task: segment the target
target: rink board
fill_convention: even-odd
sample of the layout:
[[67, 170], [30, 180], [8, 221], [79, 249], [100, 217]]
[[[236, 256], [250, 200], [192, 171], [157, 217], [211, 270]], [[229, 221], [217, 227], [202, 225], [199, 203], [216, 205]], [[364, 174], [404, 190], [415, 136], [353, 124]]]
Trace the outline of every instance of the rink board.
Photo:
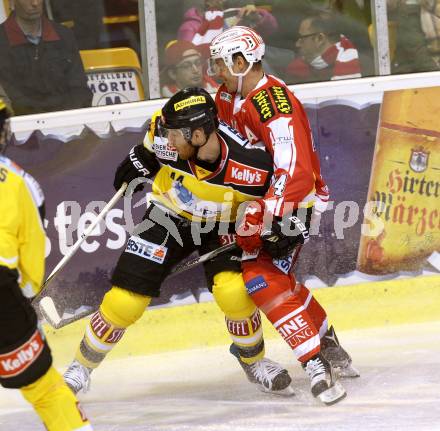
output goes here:
[[[419, 275], [426, 267], [440, 274], [440, 263], [433, 265], [432, 260], [439, 259], [438, 199], [433, 191], [437, 182], [440, 163], [440, 128], [438, 120], [440, 109], [440, 72], [429, 74], [379, 78], [310, 84], [293, 88], [305, 107], [321, 162], [321, 172], [331, 192], [330, 201], [320, 220], [319, 229], [313, 229], [313, 240], [303, 249], [295, 271], [296, 279], [306, 281], [313, 280], [323, 287], [358, 282], [352, 278], [355, 270], [368, 275], [368, 280], [391, 279], [402, 273], [409, 277]], [[114, 169], [133, 147], [143, 140], [147, 126], [147, 120], [166, 100], [159, 100], [89, 109], [18, 117], [11, 120], [15, 139], [8, 149], [8, 156], [39, 180], [46, 197], [46, 266], [48, 275], [82, 235], [86, 227], [113, 195]], [[103, 223], [81, 245], [79, 250], [47, 288], [46, 293], [54, 298], [58, 310], [67, 314], [84, 306], [97, 307], [108, 288], [117, 258], [124, 249], [131, 232], [145, 214], [145, 194], [137, 194], [128, 199], [120, 200], [107, 214]], [[161, 295], [151, 304], [172, 306], [197, 302], [207, 287], [206, 279], [201, 267], [180, 275], [179, 284], [170, 279], [161, 286]], [[385, 211], [373, 213], [380, 217], [369, 222], [373, 201], [385, 204]]]
[[[340, 331], [373, 327], [440, 320], [440, 276], [426, 276], [421, 277], [318, 289], [314, 289], [314, 295], [326, 309], [330, 320]], [[224, 323], [224, 317], [214, 302], [206, 302], [179, 307], [149, 309], [138, 322], [129, 329], [116, 349], [110, 353], [110, 357], [117, 358], [134, 355], [142, 355], [177, 350], [197, 348], [230, 343]], [[57, 366], [64, 366], [70, 362], [81, 339], [86, 323], [85, 319], [60, 330], [55, 331], [46, 325], [46, 333], [53, 351]], [[264, 318], [265, 339], [272, 339], [279, 336]]]

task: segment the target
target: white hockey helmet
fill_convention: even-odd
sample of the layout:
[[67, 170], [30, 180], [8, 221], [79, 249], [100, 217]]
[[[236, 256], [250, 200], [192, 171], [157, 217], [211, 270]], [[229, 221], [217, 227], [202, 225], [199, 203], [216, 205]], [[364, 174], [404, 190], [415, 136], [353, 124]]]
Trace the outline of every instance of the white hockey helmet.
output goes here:
[[[216, 74], [215, 63], [215, 59], [223, 59], [231, 74], [235, 76], [243, 76], [247, 74], [254, 63], [261, 61], [265, 52], [265, 45], [263, 39], [253, 29], [243, 26], [234, 26], [214, 38], [210, 45], [210, 64], [211, 74]], [[245, 72], [241, 73], [233, 72], [233, 55], [240, 52], [250, 65]]]

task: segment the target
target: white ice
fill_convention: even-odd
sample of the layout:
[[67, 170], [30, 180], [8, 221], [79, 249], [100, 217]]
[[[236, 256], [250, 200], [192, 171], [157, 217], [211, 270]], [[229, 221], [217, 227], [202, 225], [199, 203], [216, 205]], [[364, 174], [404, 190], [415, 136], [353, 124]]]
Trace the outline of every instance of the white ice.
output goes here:
[[[95, 430], [108, 431], [356, 431], [440, 431], [440, 322], [347, 331], [338, 334], [344, 346], [352, 354], [355, 364], [361, 372], [361, 378], [342, 381], [349, 393], [345, 400], [331, 407], [321, 405], [311, 397], [305, 375], [282, 340], [267, 342], [267, 355], [287, 367], [292, 377], [296, 395], [290, 399], [261, 393], [248, 382], [235, 360], [228, 352], [227, 346], [153, 355], [145, 357], [133, 357], [105, 362], [93, 374], [91, 393], [79, 396]], [[25, 403], [18, 392], [0, 389], [0, 430], [38, 431], [44, 429], [33, 411]]]

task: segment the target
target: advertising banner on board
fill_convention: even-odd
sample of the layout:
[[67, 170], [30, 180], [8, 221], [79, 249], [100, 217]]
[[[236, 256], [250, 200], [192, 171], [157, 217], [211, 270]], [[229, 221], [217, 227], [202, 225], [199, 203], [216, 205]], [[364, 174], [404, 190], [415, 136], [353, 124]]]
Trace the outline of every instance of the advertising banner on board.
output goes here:
[[[321, 163], [322, 173], [330, 188], [330, 203], [313, 232], [311, 240], [302, 250], [295, 271], [297, 278], [310, 286], [323, 287], [398, 276], [400, 271], [412, 271], [413, 275], [436, 272], [440, 267], [436, 259], [439, 248], [439, 179], [440, 165], [438, 140], [440, 131], [434, 119], [440, 108], [439, 89], [427, 89], [410, 97], [400, 91], [384, 95], [383, 107], [374, 97], [369, 104], [367, 95], [353, 96], [345, 99], [306, 105]], [[34, 133], [26, 140], [10, 147], [7, 155], [38, 179], [46, 195], [47, 275], [51, 271], [114, 194], [113, 179], [116, 168], [132, 147], [142, 142], [147, 125], [124, 128], [121, 120], [116, 132], [111, 126], [108, 133], [98, 135], [85, 127], [80, 137], [65, 136], [61, 133]], [[107, 215], [104, 222], [83, 244], [80, 249], [48, 287], [61, 309], [68, 312], [84, 305], [97, 306], [110, 285], [109, 278], [135, 224], [140, 222], [146, 208], [146, 193], [142, 192], [134, 195], [130, 202], [120, 201]], [[153, 305], [178, 305], [211, 299], [207, 289], [203, 268], [199, 267], [167, 282], [162, 286], [160, 298], [154, 300]], [[407, 105], [401, 105], [403, 99]]]
[[420, 269], [429, 257], [440, 248], [440, 125], [438, 121], [440, 88], [415, 89], [389, 92], [384, 95], [371, 176], [368, 200], [378, 202], [376, 214], [381, 219], [373, 236], [362, 235], [359, 256], [359, 270], [371, 274], [387, 274], [399, 271], [414, 271]]

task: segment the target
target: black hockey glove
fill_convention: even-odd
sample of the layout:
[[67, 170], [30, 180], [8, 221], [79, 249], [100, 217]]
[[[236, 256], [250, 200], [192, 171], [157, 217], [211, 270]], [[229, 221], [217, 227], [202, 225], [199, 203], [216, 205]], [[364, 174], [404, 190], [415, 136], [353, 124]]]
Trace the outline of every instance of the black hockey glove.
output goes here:
[[272, 258], [281, 258], [290, 255], [297, 246], [308, 241], [309, 237], [310, 217], [311, 211], [307, 211], [305, 222], [300, 219], [295, 210], [295, 213], [280, 220], [274, 220], [270, 230], [262, 233], [261, 237], [263, 241], [263, 248]]
[[[133, 147], [130, 151], [128, 156], [121, 162], [116, 171], [113, 185], [118, 191], [125, 181], [128, 185], [133, 180], [140, 177], [151, 178], [157, 173], [160, 168], [160, 165], [154, 154], [150, 152], [141, 144]], [[139, 184], [135, 189], [135, 192], [143, 190], [143, 184]]]

